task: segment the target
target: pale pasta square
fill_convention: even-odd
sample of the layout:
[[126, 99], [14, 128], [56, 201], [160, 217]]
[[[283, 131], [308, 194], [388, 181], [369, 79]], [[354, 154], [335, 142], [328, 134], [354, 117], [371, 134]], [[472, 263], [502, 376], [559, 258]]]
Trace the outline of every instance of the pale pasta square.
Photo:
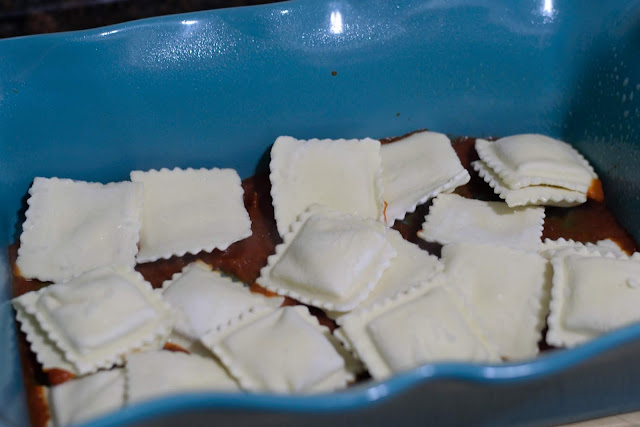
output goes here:
[[218, 362], [211, 357], [207, 358], [201, 356], [177, 352], [159, 350], [155, 351], [130, 353], [126, 358], [127, 403], [130, 404], [165, 395], [188, 392], [207, 391], [239, 391], [238, 385]]
[[181, 256], [187, 253], [195, 254], [201, 251], [211, 252], [215, 249], [225, 250], [228, 246], [251, 235], [251, 221], [243, 203], [243, 191], [240, 178], [234, 169], [176, 169], [170, 170], [131, 171], [131, 181], [144, 183], [144, 198], [143, 217], [140, 238], [140, 248], [137, 258], [137, 262], [148, 262], [177, 255]]
[[501, 356], [510, 360], [518, 360], [534, 357], [538, 352], [538, 345], [547, 311], [543, 301], [548, 301], [545, 292], [547, 261], [541, 255], [516, 250], [506, 247], [484, 244], [459, 243], [442, 247], [442, 259], [450, 284], [460, 290], [468, 304], [473, 308], [478, 320], [492, 342], [496, 343]]
[[103, 184], [52, 178], [36, 178], [29, 191], [28, 208], [20, 240], [17, 263], [22, 275], [27, 278], [59, 282], [68, 280], [94, 268], [111, 265], [134, 268], [142, 214], [142, 185], [129, 182]]
[[394, 374], [426, 363], [452, 361], [476, 361], [487, 362], [500, 360], [494, 346], [487, 339], [475, 320], [472, 313], [455, 293], [450, 290], [443, 276], [439, 276], [434, 279], [435, 283], [426, 284], [395, 296], [367, 309], [348, 314], [339, 318], [338, 323], [341, 327], [338, 337], [346, 340], [346, 346], [352, 346], [375, 379], [385, 379]]
[[455, 194], [441, 194], [434, 201], [420, 231], [417, 236], [427, 241], [445, 244], [466, 242], [475, 243], [486, 243], [500, 245], [518, 249], [537, 252], [540, 245], [545, 215], [543, 207], [524, 207], [512, 208], [502, 202], [489, 202], [465, 198]]
[[283, 301], [282, 297], [268, 298], [262, 295], [253, 293], [242, 283], [236, 282], [216, 271], [212, 271], [211, 267], [201, 262], [195, 262], [187, 266], [170, 280], [163, 284], [163, 296], [176, 312], [176, 321], [174, 330], [185, 337], [194, 340], [198, 340], [208, 331], [226, 323], [243, 312], [259, 307], [278, 307]]
[[[245, 390], [256, 391], [267, 391], [279, 393], [305, 393], [329, 391], [345, 387], [348, 381], [354, 380], [354, 375], [347, 368], [345, 360], [336, 348], [339, 345], [326, 327], [320, 326], [316, 318], [310, 315], [307, 308], [302, 306], [280, 308], [276, 310], [263, 310], [245, 314], [225, 327], [210, 332], [202, 340], [205, 345], [213, 351]], [[255, 354], [254, 348], [260, 348], [259, 354]]]
[[640, 261], [640, 257], [617, 257], [612, 254], [602, 255], [587, 249], [565, 250], [551, 259], [554, 273], [547, 340], [552, 345], [572, 347], [585, 342], [609, 331], [640, 321]]
[[415, 133], [391, 143], [382, 145], [381, 150], [383, 173], [383, 199], [387, 203], [384, 214], [387, 225], [392, 226], [395, 220], [404, 218], [406, 213], [414, 212], [417, 206], [442, 193], [452, 192], [456, 187], [466, 184], [470, 179], [470, 175], [462, 165], [447, 136], [436, 132], [423, 131]]
[[125, 377], [123, 369], [114, 369], [107, 371], [101, 371], [94, 374], [68, 381], [62, 384], [51, 387], [49, 394], [49, 402], [53, 419], [56, 426], [60, 427], [78, 424], [123, 407], [125, 402]]
[[312, 204], [321, 204], [335, 210], [377, 220], [382, 218], [382, 195], [380, 142], [369, 138], [360, 140], [300, 140], [282, 135], [275, 142], [271, 151], [270, 175], [272, 196], [277, 227], [281, 237], [288, 232], [289, 228], [304, 211]]

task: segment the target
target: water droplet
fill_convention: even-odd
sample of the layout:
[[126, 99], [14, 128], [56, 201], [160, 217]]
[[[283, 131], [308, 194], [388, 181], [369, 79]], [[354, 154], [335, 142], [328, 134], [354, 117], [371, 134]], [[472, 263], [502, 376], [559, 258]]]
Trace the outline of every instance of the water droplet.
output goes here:
[[625, 110], [623, 113], [623, 115], [625, 118], [628, 117], [629, 113], [629, 110]]
[[639, 281], [634, 278], [630, 278], [632, 277], [628, 278], [627, 277], [626, 282], [627, 286], [633, 289], [636, 289], [640, 287], [640, 281]]
[[629, 77], [625, 78], [622, 85], [623, 85], [623, 87], [627, 86], [629, 82], [629, 78], [627, 78]]
[[623, 94], [621, 99], [623, 103], [626, 102], [627, 97], [626, 94]]

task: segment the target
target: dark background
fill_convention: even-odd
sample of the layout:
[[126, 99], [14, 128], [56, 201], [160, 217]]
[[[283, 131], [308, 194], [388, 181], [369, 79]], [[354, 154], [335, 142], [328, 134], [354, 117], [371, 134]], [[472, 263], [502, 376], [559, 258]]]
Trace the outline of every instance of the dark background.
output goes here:
[[86, 29], [155, 16], [229, 7], [271, 3], [276, 0], [0, 0], [0, 38], [55, 32]]

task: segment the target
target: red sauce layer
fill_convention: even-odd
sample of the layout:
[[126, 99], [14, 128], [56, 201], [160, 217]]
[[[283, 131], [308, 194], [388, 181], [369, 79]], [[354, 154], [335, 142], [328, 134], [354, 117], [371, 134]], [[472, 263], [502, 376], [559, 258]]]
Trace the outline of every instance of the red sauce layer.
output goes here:
[[[271, 198], [269, 176], [266, 172], [244, 180], [242, 184], [244, 191], [244, 203], [252, 222], [252, 236], [230, 246], [224, 251], [215, 250], [210, 253], [190, 254], [138, 265], [136, 269], [155, 287], [159, 287], [187, 265], [196, 260], [200, 260], [248, 284], [251, 291], [271, 296], [275, 294], [263, 288], [255, 282], [269, 255], [274, 254], [276, 245], [282, 242], [277, 230]], [[638, 246], [630, 235], [622, 228], [606, 205], [600, 181], [594, 179], [587, 203], [573, 208], [546, 208], [543, 238], [557, 239], [562, 237], [582, 242], [595, 242], [609, 237], [629, 253], [637, 251]], [[29, 348], [24, 335], [19, 332], [19, 346], [32, 426], [44, 427], [49, 417], [43, 386], [55, 385], [73, 378], [73, 374], [59, 369], [44, 372]], [[490, 187], [480, 178], [469, 164], [479, 158], [474, 148], [475, 138], [463, 137], [452, 140], [452, 144], [462, 163], [471, 175], [471, 181], [454, 192], [468, 198], [492, 201], [500, 200]], [[397, 221], [393, 226], [406, 239], [435, 255], [440, 256], [441, 244], [428, 243], [417, 237], [417, 232], [421, 226], [432, 202], [428, 202], [417, 207], [416, 211]], [[27, 292], [37, 290], [50, 283], [24, 279], [15, 265], [18, 242], [8, 247], [13, 274], [13, 295], [17, 297]], [[311, 313], [318, 317], [321, 323], [333, 330], [337, 325], [316, 307], [310, 307]], [[165, 349], [172, 351], [188, 351], [170, 343]], [[391, 143], [409, 135], [385, 139], [381, 143]], [[284, 305], [299, 304], [294, 299], [286, 298]], [[549, 348], [542, 342], [540, 347], [543, 351]], [[363, 375], [359, 380], [367, 379], [368, 375]]]

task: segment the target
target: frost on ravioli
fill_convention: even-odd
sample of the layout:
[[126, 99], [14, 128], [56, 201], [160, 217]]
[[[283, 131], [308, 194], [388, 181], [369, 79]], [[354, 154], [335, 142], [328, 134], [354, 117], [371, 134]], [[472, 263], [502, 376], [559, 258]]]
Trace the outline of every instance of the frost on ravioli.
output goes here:
[[537, 252], [540, 244], [545, 214], [543, 207], [526, 207], [512, 208], [502, 202], [489, 202], [465, 198], [455, 194], [441, 194], [436, 198], [418, 234], [419, 237], [427, 241], [445, 244], [465, 242], [478, 243], [487, 243], [505, 246], [513, 248]]
[[176, 169], [170, 170], [131, 171], [131, 181], [144, 183], [144, 204], [142, 226], [140, 238], [140, 248], [137, 258], [137, 262], [148, 262], [177, 255], [181, 256], [188, 252], [194, 254], [203, 251], [211, 252], [215, 249], [225, 250], [228, 246], [251, 235], [251, 222], [243, 201], [243, 190], [240, 178], [234, 169]]
[[[25, 294], [13, 300], [13, 305], [19, 313], [25, 313], [37, 324], [37, 328], [24, 329], [33, 351], [42, 359], [47, 359], [49, 353], [62, 354], [72, 367], [71, 371], [76, 374], [86, 374], [121, 363], [123, 355], [132, 350], [144, 347], [162, 346], [171, 330], [173, 317], [169, 307], [142, 277], [139, 273], [122, 269], [105, 267], [93, 270], [65, 283], [52, 285], [35, 292]], [[29, 336], [38, 333], [44, 333], [48, 339]]]
[[559, 187], [587, 194], [597, 180], [597, 176], [587, 161], [569, 144], [543, 135], [533, 134], [523, 134], [503, 138], [493, 141], [478, 139], [476, 143], [476, 150], [480, 157], [508, 188], [513, 190], [535, 185], [545, 185]]
[[288, 232], [291, 225], [311, 204], [320, 204], [339, 211], [377, 220], [382, 218], [382, 204], [380, 141], [370, 139], [354, 140], [299, 140], [286, 136], [280, 136], [275, 142], [271, 151], [270, 174], [271, 192], [278, 231], [281, 236]]
[[259, 294], [252, 293], [241, 283], [232, 281], [229, 277], [223, 277], [219, 271], [212, 271], [211, 267], [201, 262], [191, 263], [169, 281], [163, 283], [163, 296], [176, 312], [176, 319], [174, 330], [188, 339], [197, 340], [210, 330], [228, 322], [231, 318], [235, 318], [241, 313], [257, 307], [278, 307], [283, 301], [282, 297], [268, 298]]
[[34, 181], [29, 191], [28, 208], [18, 251], [17, 265], [25, 278], [59, 282], [68, 280], [94, 268], [110, 265], [116, 265], [134, 268], [141, 223], [142, 201], [142, 185], [129, 182], [103, 184], [52, 178], [38, 178]]
[[125, 402], [125, 378], [123, 369], [114, 369], [109, 371], [101, 371], [94, 374], [68, 381], [50, 388], [49, 394], [49, 404], [51, 413], [56, 426], [60, 427], [78, 424], [121, 408]]
[[499, 361], [498, 356], [493, 345], [489, 343], [470, 312], [456, 295], [446, 285], [442, 276], [438, 276], [435, 283], [412, 289], [364, 310], [348, 314], [338, 319], [341, 330], [339, 337], [346, 337], [366, 366], [374, 379], [384, 379], [395, 373], [415, 367], [425, 363], [448, 361]]
[[602, 256], [583, 249], [579, 249], [572, 252], [565, 251], [563, 256], [555, 256], [551, 261], [554, 269], [552, 295], [547, 342], [557, 346], [573, 347], [612, 330], [640, 321], [640, 258], [636, 257], [617, 258], [612, 255]]
[[205, 391], [235, 391], [239, 389], [237, 384], [217, 361], [210, 357], [208, 358], [184, 353], [159, 350], [160, 351], [139, 352], [128, 355], [126, 359], [127, 395], [129, 404], [165, 395], [188, 392]]
[[281, 295], [288, 295], [302, 302], [335, 311], [350, 311], [366, 298], [396, 255], [396, 251], [387, 239], [386, 228], [381, 222], [319, 208], [311, 207], [292, 228], [291, 232], [284, 236], [284, 242], [276, 247], [276, 254], [269, 257], [267, 266], [263, 268], [257, 282], [266, 288]]
[[[224, 327], [208, 333], [202, 340], [205, 345], [213, 351], [245, 390], [284, 393], [305, 393], [330, 391], [345, 387], [348, 381], [354, 380], [354, 375], [347, 369], [345, 361], [336, 348], [339, 345], [326, 327], [320, 326], [316, 318], [303, 306], [289, 306], [273, 310], [262, 310], [258, 312], [247, 313]], [[254, 349], [260, 349], [258, 354]]]
[[445, 265], [445, 272], [451, 285], [459, 289], [468, 304], [473, 308], [478, 320], [492, 342], [496, 343], [500, 355], [511, 360], [518, 360], [536, 356], [539, 350], [537, 344], [541, 338], [541, 333], [546, 315], [546, 306], [541, 303], [545, 299], [544, 288], [546, 277], [547, 260], [535, 253], [529, 253], [499, 246], [463, 243], [447, 245], [442, 248], [442, 260]]
[[565, 188], [546, 185], [532, 185], [516, 189], [510, 189], [490, 167], [484, 162], [479, 160], [472, 163], [473, 167], [484, 180], [493, 188], [495, 193], [511, 207], [531, 205], [539, 205], [565, 207], [575, 206], [586, 202], [587, 195], [578, 191], [570, 190]]
[[382, 144], [381, 150], [383, 173], [383, 198], [387, 205], [385, 211], [385, 220], [388, 226], [392, 226], [395, 220], [404, 218], [406, 212], [413, 212], [417, 205], [421, 204], [440, 193], [452, 192], [456, 187], [466, 184], [470, 179], [470, 175], [462, 165], [447, 136], [440, 133], [424, 131], [415, 133], [388, 144]]

